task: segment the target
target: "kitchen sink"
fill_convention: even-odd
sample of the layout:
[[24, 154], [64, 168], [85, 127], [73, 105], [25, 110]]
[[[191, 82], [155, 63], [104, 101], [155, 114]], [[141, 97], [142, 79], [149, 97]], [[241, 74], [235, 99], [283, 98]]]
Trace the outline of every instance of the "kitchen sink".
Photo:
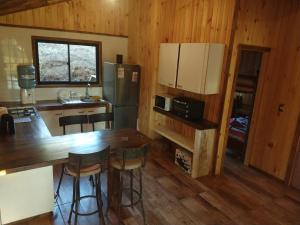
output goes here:
[[77, 104], [92, 103], [101, 102], [105, 100], [96, 100], [92, 98], [82, 98], [80, 99], [59, 99], [60, 103], [65, 104]]
[[65, 104], [80, 104], [85, 103], [79, 99], [60, 99], [60, 101], [59, 99], [60, 103]]
[[93, 103], [98, 101], [92, 98], [82, 98], [81, 101], [87, 103]]

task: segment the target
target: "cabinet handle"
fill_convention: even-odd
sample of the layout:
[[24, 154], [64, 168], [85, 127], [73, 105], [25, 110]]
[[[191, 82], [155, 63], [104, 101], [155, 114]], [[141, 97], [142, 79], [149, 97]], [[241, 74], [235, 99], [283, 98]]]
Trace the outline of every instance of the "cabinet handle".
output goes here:
[[57, 113], [54, 115], [60, 116], [63, 114], [61, 113]]
[[172, 83], [168, 83], [168, 86], [173, 86], [173, 84]]
[[96, 111], [88, 111], [88, 112], [92, 113], [90, 112], [94, 113]]
[[85, 113], [83, 112], [85, 111], [81, 111], [77, 113], [82, 114]]
[[177, 87], [180, 88], [182, 88], [182, 85], [178, 85], [177, 83]]

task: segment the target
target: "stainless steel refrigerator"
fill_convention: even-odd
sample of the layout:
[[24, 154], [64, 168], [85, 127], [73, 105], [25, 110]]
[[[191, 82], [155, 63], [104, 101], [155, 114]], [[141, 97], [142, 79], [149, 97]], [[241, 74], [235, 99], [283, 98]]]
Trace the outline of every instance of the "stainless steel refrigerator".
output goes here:
[[137, 65], [132, 65], [111, 63], [105, 62], [103, 69], [103, 98], [111, 103], [113, 106], [114, 119], [113, 126], [114, 129], [121, 128], [137, 128], [138, 107], [139, 99], [140, 72], [140, 67]]

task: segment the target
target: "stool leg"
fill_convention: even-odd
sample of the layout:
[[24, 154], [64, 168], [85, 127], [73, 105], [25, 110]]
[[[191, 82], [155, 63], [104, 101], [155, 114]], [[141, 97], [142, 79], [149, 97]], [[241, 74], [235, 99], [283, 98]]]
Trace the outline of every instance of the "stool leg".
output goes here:
[[93, 176], [91, 175], [89, 178], [89, 180], [94, 188], [95, 184]]
[[122, 224], [121, 221], [121, 212], [122, 198], [123, 182], [121, 171], [120, 172], [120, 185], [118, 195], [118, 217], [119, 223], [120, 225]]
[[131, 204], [131, 208], [133, 208], [133, 170], [130, 170], [130, 194]]
[[56, 192], [56, 196], [59, 196], [60, 187], [61, 185], [64, 173], [65, 166], [63, 163], [62, 166], [61, 173], [58, 186]]
[[143, 201], [143, 191], [142, 176], [142, 170], [143, 169], [139, 168], [140, 184], [140, 196], [141, 206], [143, 219], [144, 225], [146, 225], [146, 221], [144, 208]]
[[77, 225], [78, 213], [78, 209], [80, 201], [80, 179], [78, 176], [76, 179], [76, 198], [75, 202], [76, 200], [75, 207], [75, 220], [74, 225]]
[[72, 214], [75, 202], [76, 187], [76, 179], [74, 176], [73, 181], [73, 187], [72, 202], [71, 207], [69, 215], [68, 223], [70, 224], [71, 222]]
[[101, 220], [102, 225], [105, 225], [105, 222], [103, 212], [102, 210], [103, 208], [102, 194], [101, 187], [101, 175], [99, 172], [99, 174], [95, 176], [96, 186], [96, 195], [97, 205], [99, 213], [99, 217]]

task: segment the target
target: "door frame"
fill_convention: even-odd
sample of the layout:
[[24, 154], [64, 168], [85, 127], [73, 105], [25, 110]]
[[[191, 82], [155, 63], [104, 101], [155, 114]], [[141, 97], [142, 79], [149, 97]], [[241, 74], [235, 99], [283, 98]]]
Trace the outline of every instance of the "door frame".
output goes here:
[[253, 139], [255, 132], [255, 128], [257, 112], [259, 108], [263, 85], [265, 77], [263, 71], [268, 68], [266, 65], [268, 64], [271, 48], [267, 47], [251, 45], [243, 44], [239, 44], [237, 47], [237, 56], [235, 61], [235, 65], [232, 85], [228, 86], [226, 91], [228, 94], [224, 101], [225, 103], [228, 102], [229, 106], [227, 113], [223, 109], [222, 118], [222, 123], [227, 119], [223, 137], [221, 134], [219, 138], [223, 138], [223, 140], [219, 140], [219, 145], [222, 141], [223, 145], [218, 147], [218, 151], [217, 155], [218, 159], [215, 166], [215, 174], [218, 175], [222, 172], [227, 144], [229, 132], [229, 120], [230, 116], [232, 112], [233, 100], [236, 84], [241, 58], [241, 51], [246, 50], [251, 51], [262, 52], [262, 60], [256, 89], [255, 101], [253, 107], [251, 123], [249, 127], [248, 139], [247, 143], [246, 152], [244, 163], [245, 165], [249, 165], [249, 161], [251, 156], [251, 151], [249, 143], [253, 141]]
[[293, 141], [292, 148], [288, 163], [288, 167], [286, 176], [285, 181], [286, 184], [290, 186], [292, 185], [292, 183], [294, 175], [294, 171], [296, 166], [296, 162], [298, 155], [299, 153], [300, 155], [300, 113], [299, 113], [297, 125]]

